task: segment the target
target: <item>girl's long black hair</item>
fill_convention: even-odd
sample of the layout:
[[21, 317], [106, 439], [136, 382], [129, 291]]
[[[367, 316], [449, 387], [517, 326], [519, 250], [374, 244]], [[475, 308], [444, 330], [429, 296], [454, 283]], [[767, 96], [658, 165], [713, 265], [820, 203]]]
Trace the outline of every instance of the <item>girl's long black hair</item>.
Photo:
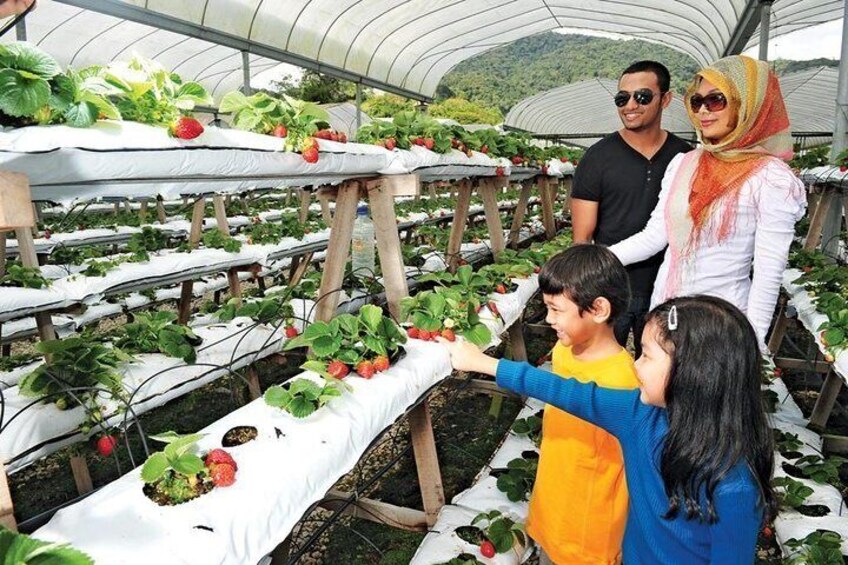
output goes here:
[[[669, 430], [661, 455], [660, 471], [669, 501], [667, 519], [675, 518], [683, 507], [687, 519], [697, 518], [713, 524], [718, 519], [713, 502], [713, 495], [718, 484], [738, 462], [744, 461], [759, 486], [767, 522], [774, 516], [777, 506], [771, 483], [774, 461], [773, 437], [763, 405], [761, 390], [763, 363], [754, 329], [741, 311], [725, 300], [705, 295], [670, 299], [649, 313], [646, 322], [655, 325], [658, 344], [671, 356], [671, 369], [665, 393]], [[669, 311], [676, 305], [677, 329], [669, 329]], [[701, 508], [701, 495], [705, 495], [707, 508]]]

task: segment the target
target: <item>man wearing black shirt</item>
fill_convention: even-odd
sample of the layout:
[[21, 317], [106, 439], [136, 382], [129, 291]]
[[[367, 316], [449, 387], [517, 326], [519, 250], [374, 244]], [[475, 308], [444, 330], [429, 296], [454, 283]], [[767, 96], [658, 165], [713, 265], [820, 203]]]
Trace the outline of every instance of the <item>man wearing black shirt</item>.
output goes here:
[[[571, 209], [574, 243], [592, 242], [611, 246], [643, 230], [658, 201], [662, 178], [671, 159], [679, 153], [692, 150], [688, 143], [661, 128], [662, 110], [671, 103], [670, 76], [666, 67], [654, 61], [640, 61], [627, 68], [619, 79], [619, 91], [613, 98], [624, 128], [600, 140], [587, 151], [576, 170], [573, 184]], [[637, 358], [641, 351], [641, 336], [654, 284], [663, 254], [626, 267], [630, 278], [631, 300], [629, 310], [616, 321], [615, 332], [617, 340], [624, 345], [632, 328]]]

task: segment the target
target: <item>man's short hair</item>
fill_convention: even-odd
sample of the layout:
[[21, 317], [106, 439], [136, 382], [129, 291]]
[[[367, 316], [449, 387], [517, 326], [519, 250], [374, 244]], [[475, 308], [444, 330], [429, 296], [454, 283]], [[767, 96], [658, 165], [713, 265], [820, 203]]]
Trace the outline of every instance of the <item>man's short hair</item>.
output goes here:
[[670, 91], [670, 73], [666, 66], [658, 62], [649, 60], [644, 60], [633, 63], [622, 72], [619, 78], [624, 75], [642, 72], [650, 72], [656, 75], [661, 92], [664, 93]]
[[627, 311], [630, 295], [628, 273], [617, 257], [605, 247], [597, 244], [577, 244], [554, 256], [545, 263], [539, 275], [539, 286], [543, 294], [556, 296], [562, 294], [577, 305], [580, 313], [591, 310], [596, 299], [603, 298], [608, 300], [611, 307], [609, 323]]

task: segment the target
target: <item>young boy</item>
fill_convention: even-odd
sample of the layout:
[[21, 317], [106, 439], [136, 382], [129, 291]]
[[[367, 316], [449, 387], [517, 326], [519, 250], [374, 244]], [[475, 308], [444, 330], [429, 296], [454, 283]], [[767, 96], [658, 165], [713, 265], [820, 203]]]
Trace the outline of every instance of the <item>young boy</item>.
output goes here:
[[[550, 405], [545, 408], [540, 459], [534, 488], [530, 501], [527, 532], [541, 548], [540, 564], [620, 564], [628, 500], [621, 449], [616, 438], [599, 428]], [[603, 246], [586, 244], [574, 246], [550, 259], [539, 274], [539, 285], [548, 310], [546, 321], [556, 330], [558, 341], [553, 351], [553, 373], [610, 388], [631, 389], [638, 387], [633, 359], [617, 342], [614, 331], [614, 319], [628, 310], [629, 286], [627, 272], [617, 258]]]

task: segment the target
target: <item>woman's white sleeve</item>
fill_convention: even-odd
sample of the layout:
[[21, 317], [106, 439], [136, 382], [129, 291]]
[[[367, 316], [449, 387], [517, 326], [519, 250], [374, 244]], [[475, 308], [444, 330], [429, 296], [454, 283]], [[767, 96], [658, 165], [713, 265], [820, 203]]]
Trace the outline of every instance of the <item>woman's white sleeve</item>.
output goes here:
[[684, 154], [679, 154], [672, 159], [667, 168], [662, 181], [658, 202], [652, 213], [645, 227], [639, 232], [624, 240], [613, 245], [609, 248], [624, 265], [629, 265], [649, 258], [664, 250], [668, 243], [668, 237], [665, 216], [665, 210], [672, 182]]
[[762, 169], [753, 181], [761, 183], [756, 193], [757, 219], [754, 247], [752, 283], [748, 299], [747, 315], [752, 324], [763, 348], [765, 339], [774, 311], [789, 253], [789, 249], [794, 237], [794, 227], [796, 222], [803, 217], [806, 207], [806, 196], [803, 183], [782, 163], [775, 161]]

